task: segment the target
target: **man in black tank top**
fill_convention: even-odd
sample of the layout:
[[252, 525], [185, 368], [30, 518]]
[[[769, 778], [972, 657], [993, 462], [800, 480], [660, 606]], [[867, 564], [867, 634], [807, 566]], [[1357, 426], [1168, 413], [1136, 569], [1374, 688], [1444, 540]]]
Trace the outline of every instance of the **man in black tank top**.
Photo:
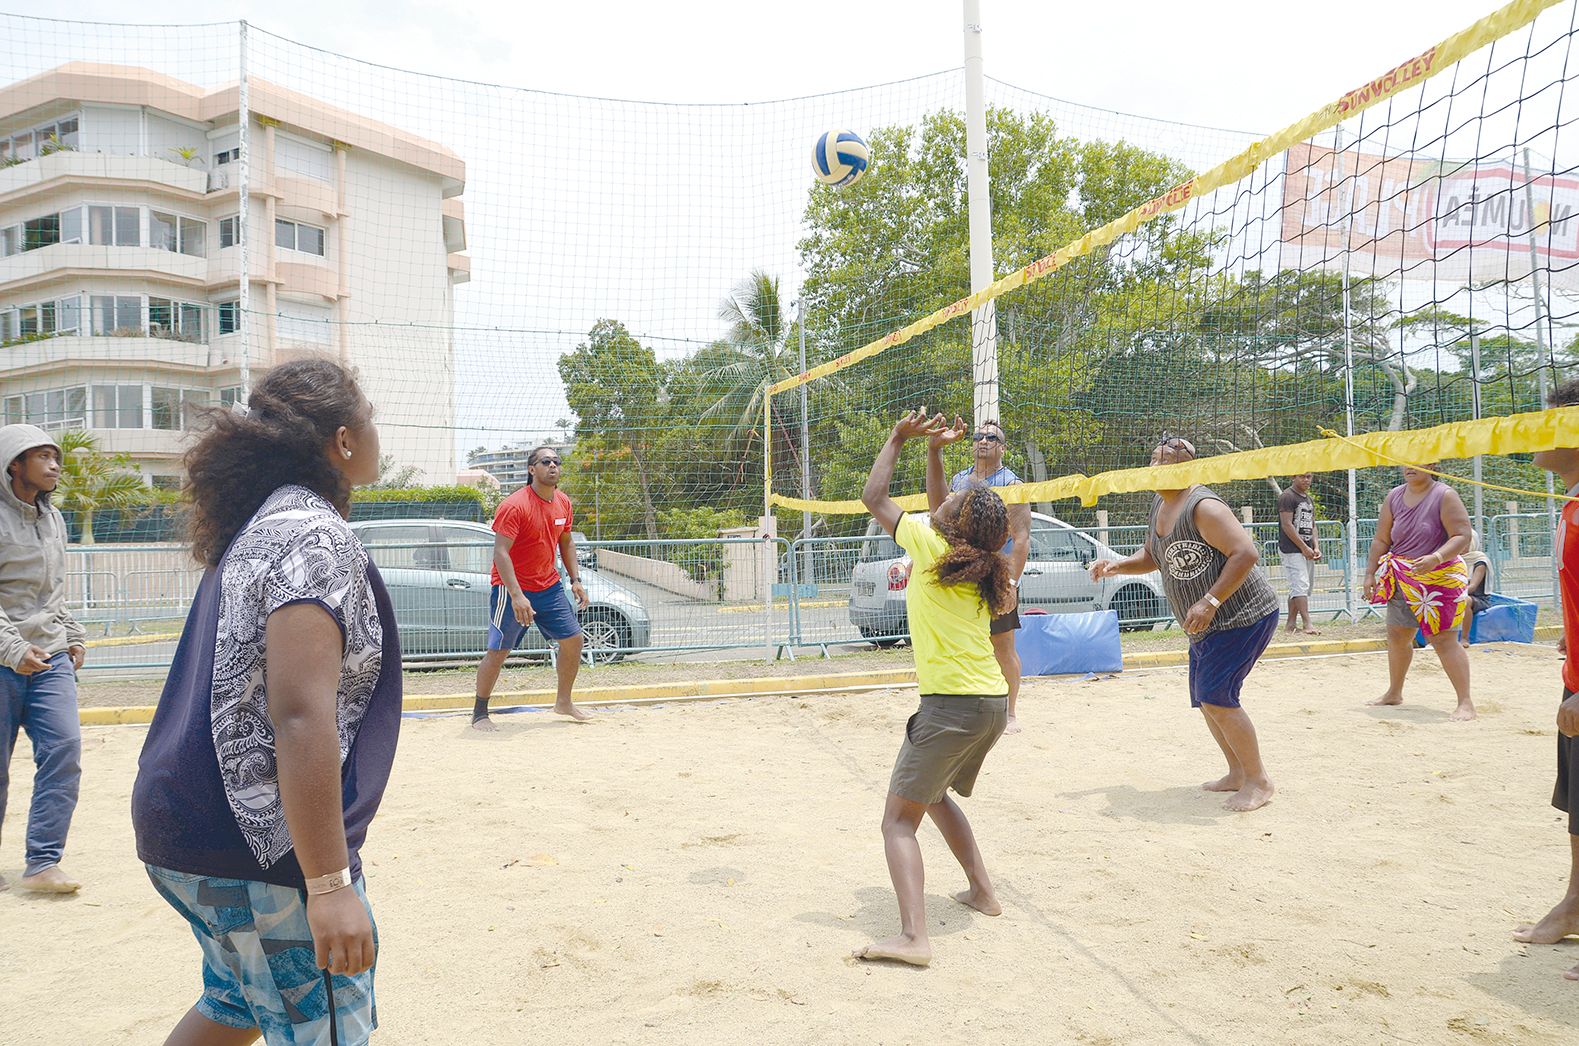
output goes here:
[[[1262, 765], [1255, 728], [1238, 701], [1242, 683], [1276, 631], [1280, 611], [1276, 594], [1261, 569], [1254, 541], [1221, 498], [1203, 485], [1157, 490], [1144, 543], [1137, 553], [1121, 561], [1099, 560], [1090, 566], [1092, 580], [1116, 574], [1141, 574], [1160, 569], [1171, 608], [1190, 638], [1189, 680], [1192, 706], [1200, 708], [1228, 763], [1228, 775], [1203, 785], [1207, 791], [1233, 792], [1224, 806], [1239, 813], [1256, 809], [1270, 801], [1275, 790]], [[1179, 464], [1195, 459], [1194, 445], [1181, 437], [1165, 436], [1152, 453], [1152, 466]]]

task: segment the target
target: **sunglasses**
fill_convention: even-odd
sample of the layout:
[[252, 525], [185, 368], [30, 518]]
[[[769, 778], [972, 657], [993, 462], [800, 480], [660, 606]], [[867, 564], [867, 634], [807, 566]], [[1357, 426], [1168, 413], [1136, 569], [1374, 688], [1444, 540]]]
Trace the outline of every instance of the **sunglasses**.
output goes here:
[[1003, 442], [1003, 437], [995, 433], [989, 432], [976, 432], [971, 437], [973, 442]]
[[560, 465], [562, 461], [558, 458], [540, 458], [534, 463], [534, 467], [537, 465]]
[[1181, 437], [1171, 435], [1164, 433], [1157, 443], [1157, 447], [1166, 447], [1172, 449], [1188, 449], [1186, 441]]

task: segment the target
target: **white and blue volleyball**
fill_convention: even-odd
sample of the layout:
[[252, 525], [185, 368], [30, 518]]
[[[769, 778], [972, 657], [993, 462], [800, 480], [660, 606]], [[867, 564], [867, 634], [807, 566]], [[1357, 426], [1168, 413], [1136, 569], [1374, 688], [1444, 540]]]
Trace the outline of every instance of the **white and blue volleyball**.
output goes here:
[[867, 143], [860, 135], [846, 129], [834, 129], [825, 132], [818, 138], [813, 151], [813, 169], [816, 179], [821, 183], [835, 187], [848, 186], [859, 180], [868, 168], [871, 152]]

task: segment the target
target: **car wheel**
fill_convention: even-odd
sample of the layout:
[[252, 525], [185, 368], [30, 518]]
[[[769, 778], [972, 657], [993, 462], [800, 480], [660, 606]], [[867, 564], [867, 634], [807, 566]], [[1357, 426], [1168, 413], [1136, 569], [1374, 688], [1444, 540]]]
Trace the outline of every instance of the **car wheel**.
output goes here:
[[900, 641], [899, 637], [885, 636], [882, 630], [861, 626], [860, 631], [863, 637], [880, 649], [888, 649], [896, 646]]
[[593, 609], [583, 614], [581, 621], [587, 655], [593, 664], [611, 664], [625, 658], [625, 653], [621, 648], [629, 647], [631, 632], [629, 625], [617, 612], [603, 609]]
[[1109, 608], [1117, 612], [1121, 631], [1149, 630], [1161, 616], [1162, 608], [1157, 596], [1148, 588], [1143, 585], [1132, 584], [1119, 589], [1110, 600]]

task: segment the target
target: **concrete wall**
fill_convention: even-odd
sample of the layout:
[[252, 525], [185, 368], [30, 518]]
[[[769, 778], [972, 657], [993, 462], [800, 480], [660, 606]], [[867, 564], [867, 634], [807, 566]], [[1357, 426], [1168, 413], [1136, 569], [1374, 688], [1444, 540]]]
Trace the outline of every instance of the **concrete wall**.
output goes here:
[[598, 568], [609, 573], [622, 576], [688, 598], [714, 602], [717, 598], [717, 586], [692, 581], [682, 568], [669, 562], [631, 555], [606, 549], [596, 549]]

